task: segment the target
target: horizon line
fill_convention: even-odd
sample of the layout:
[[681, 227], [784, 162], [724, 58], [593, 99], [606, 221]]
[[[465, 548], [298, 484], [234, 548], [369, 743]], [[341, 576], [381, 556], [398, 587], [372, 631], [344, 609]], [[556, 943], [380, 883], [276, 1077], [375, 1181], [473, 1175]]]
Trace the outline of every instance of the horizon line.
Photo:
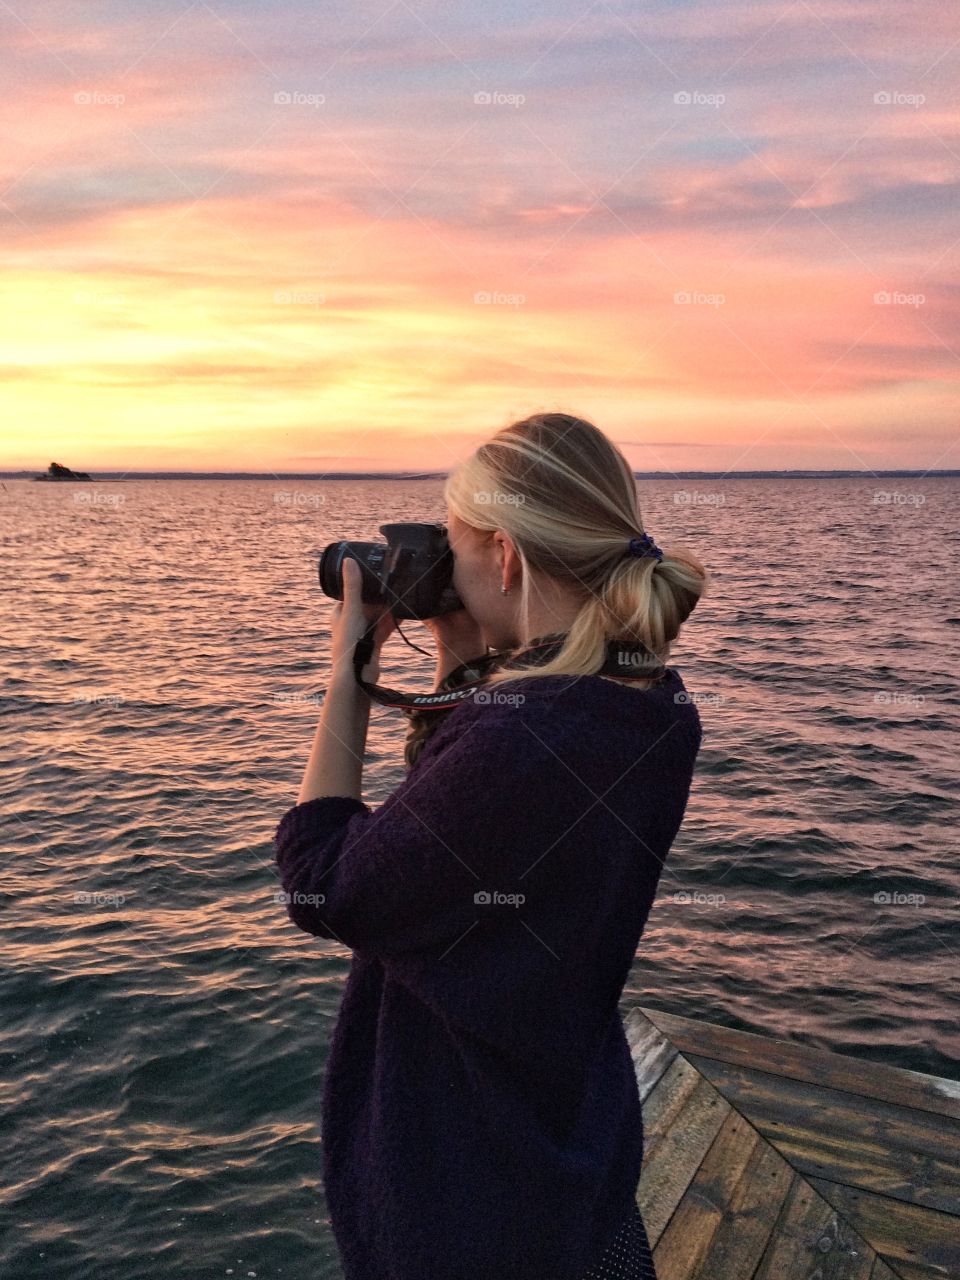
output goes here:
[[[419, 471], [268, 472], [214, 471], [206, 472], [184, 471], [133, 471], [117, 469], [100, 471], [88, 481], [56, 480], [45, 482], [54, 484], [95, 483], [99, 480], [178, 479], [205, 480], [209, 479], [306, 480], [346, 480], [365, 479], [394, 480], [445, 479], [448, 473]], [[960, 469], [893, 468], [876, 470], [865, 469], [784, 468], [779, 469], [730, 471], [712, 470], [653, 471], [633, 471], [634, 478], [665, 479], [787, 478], [876, 477], [960, 477]], [[36, 480], [47, 474], [22, 469], [18, 470], [0, 470], [0, 479]]]

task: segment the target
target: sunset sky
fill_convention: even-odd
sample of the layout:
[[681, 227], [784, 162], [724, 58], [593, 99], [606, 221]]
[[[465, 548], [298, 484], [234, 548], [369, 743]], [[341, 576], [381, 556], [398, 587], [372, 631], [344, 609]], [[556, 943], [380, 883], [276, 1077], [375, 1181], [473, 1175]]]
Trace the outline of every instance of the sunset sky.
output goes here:
[[43, 469], [52, 458], [79, 469], [304, 471], [445, 469], [501, 425], [541, 408], [587, 415], [619, 442], [636, 470], [960, 467], [960, 22], [954, 9], [920, 0], [673, 4], [336, 3], [2, 1], [2, 42], [0, 467]]

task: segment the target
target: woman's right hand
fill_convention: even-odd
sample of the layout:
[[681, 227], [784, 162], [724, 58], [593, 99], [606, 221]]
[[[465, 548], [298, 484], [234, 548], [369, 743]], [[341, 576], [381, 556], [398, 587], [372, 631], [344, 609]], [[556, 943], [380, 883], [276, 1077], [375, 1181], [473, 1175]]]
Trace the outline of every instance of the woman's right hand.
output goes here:
[[436, 642], [438, 663], [448, 671], [461, 664], [484, 654], [486, 649], [479, 624], [465, 607], [434, 617], [422, 620], [432, 633]]

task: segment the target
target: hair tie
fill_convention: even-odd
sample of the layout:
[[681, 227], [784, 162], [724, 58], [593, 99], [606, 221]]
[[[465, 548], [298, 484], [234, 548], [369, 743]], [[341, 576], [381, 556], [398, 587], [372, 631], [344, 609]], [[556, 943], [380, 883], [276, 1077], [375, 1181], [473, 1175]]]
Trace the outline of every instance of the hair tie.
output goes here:
[[627, 553], [638, 558], [649, 556], [655, 557], [658, 562], [663, 559], [663, 553], [649, 534], [644, 533], [639, 537], [634, 537], [629, 541]]

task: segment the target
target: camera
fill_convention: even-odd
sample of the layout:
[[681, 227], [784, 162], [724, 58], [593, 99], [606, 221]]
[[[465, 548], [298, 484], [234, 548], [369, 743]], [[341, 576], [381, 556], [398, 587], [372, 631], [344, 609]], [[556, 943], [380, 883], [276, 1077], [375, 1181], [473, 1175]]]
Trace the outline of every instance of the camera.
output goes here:
[[452, 585], [453, 559], [445, 525], [425, 523], [392, 523], [378, 526], [386, 542], [341, 541], [329, 544], [321, 554], [318, 569], [320, 587], [328, 597], [343, 600], [342, 562], [349, 556], [362, 566], [362, 603], [386, 605], [396, 620], [432, 618], [465, 607]]

